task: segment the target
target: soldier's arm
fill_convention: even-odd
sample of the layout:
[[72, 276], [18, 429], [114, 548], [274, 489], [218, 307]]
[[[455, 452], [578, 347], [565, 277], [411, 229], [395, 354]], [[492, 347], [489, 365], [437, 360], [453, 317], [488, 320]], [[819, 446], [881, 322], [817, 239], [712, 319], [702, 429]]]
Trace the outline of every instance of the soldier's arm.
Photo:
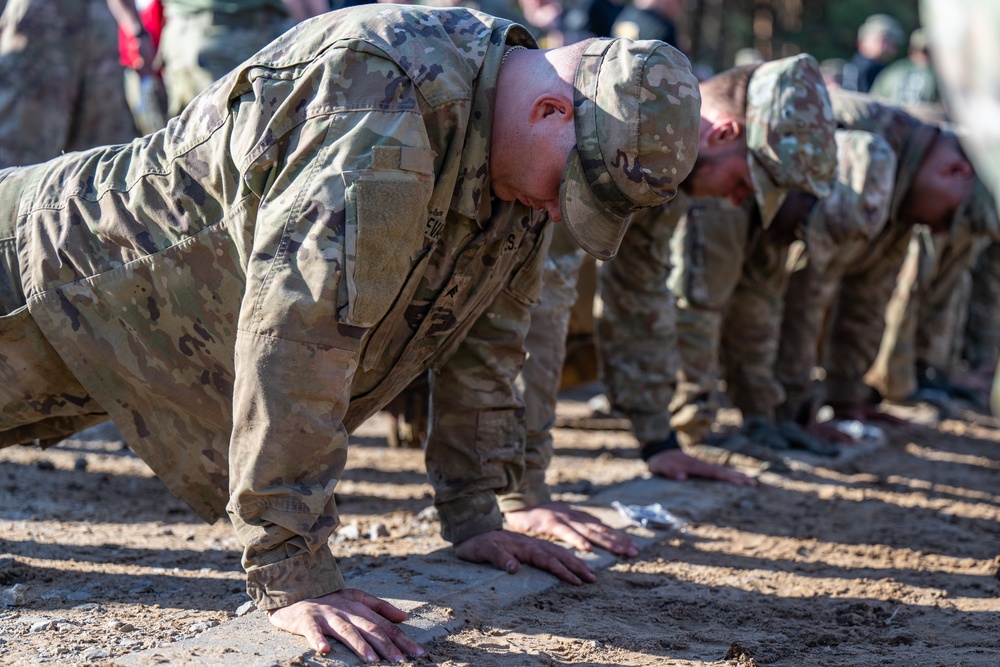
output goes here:
[[538, 298], [549, 236], [546, 230], [538, 241], [529, 233], [518, 250], [523, 256], [508, 284], [483, 315], [479, 317], [453, 355], [432, 375], [432, 421], [426, 452], [428, 474], [435, 489], [435, 502], [440, 514], [443, 536], [456, 545], [456, 555], [466, 560], [491, 563], [509, 572], [516, 572], [523, 562], [543, 568], [571, 583], [595, 580], [591, 569], [567, 550], [542, 541], [502, 530], [503, 518], [495, 495], [517, 491], [524, 475], [524, 404], [514, 382], [524, 362], [524, 343], [529, 321], [529, 311]]
[[909, 233], [900, 237], [864, 270], [844, 278], [837, 307], [837, 316], [832, 327], [825, 363], [826, 373], [825, 389], [829, 404], [842, 414], [864, 403], [870, 391], [864, 381], [864, 376], [876, 358], [885, 328], [886, 309], [896, 283], [896, 279], [909, 245]]
[[[250, 146], [246, 155], [231, 150], [248, 188], [244, 202], [258, 211], [254, 226], [233, 214], [231, 233], [253, 235], [246, 267], [246, 289], [240, 311], [236, 347], [228, 513], [243, 544], [248, 593], [276, 626], [306, 636], [314, 649], [325, 653], [330, 647], [324, 635], [336, 637], [363, 658], [401, 659], [422, 651], [393, 626], [403, 614], [380, 600], [347, 589], [327, 542], [340, 521], [333, 493], [346, 462], [348, 434], [343, 421], [351, 399], [351, 384], [358, 365], [362, 338], [388, 311], [410, 269], [419, 250], [410, 236], [422, 242], [433, 179], [395, 169], [391, 179], [380, 179], [373, 163], [393, 154], [400, 141], [389, 128], [398, 127], [401, 115], [412, 114], [404, 100], [403, 110], [321, 115], [292, 125], [295, 139], [266, 135], [275, 145]], [[351, 55], [344, 57], [343, 70], [363, 77], [378, 67], [401, 82], [407, 79], [392, 63]], [[411, 131], [406, 140], [414, 150], [428, 149], [426, 136]], [[391, 259], [376, 245], [386, 238], [396, 245]], [[385, 201], [393, 202], [391, 216], [379, 215]], [[279, 79], [274, 95], [289, 95]], [[413, 94], [401, 84], [398, 95]], [[303, 80], [305, 90], [316, 82]], [[364, 190], [356, 183], [364, 175]]]
[[123, 32], [136, 40], [137, 48], [142, 61], [137, 71], [144, 73], [152, 73], [155, 51], [151, 37], [143, 25], [134, 0], [107, 0], [107, 4], [119, 27]]

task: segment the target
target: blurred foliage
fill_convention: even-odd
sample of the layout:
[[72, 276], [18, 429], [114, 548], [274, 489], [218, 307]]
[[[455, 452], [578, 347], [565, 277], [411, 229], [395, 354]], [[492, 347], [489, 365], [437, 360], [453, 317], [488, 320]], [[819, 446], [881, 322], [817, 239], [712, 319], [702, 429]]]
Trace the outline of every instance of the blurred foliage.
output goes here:
[[[768, 57], [779, 57], [806, 51], [823, 60], [829, 58], [849, 58], [854, 52], [858, 27], [873, 13], [885, 13], [899, 19], [907, 35], [919, 25], [918, 0], [881, 0], [877, 3], [867, 0], [686, 0], [686, 11], [679, 18], [683, 39], [680, 45], [694, 61], [711, 66], [716, 71], [732, 66], [734, 54], [743, 47], [756, 47]], [[904, 44], [899, 55], [906, 54]]]

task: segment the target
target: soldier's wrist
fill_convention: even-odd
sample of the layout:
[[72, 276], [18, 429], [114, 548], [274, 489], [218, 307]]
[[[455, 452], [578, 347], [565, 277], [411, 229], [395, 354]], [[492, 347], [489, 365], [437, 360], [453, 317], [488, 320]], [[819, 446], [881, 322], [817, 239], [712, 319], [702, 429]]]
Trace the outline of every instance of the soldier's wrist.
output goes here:
[[652, 458], [662, 453], [669, 451], [681, 449], [676, 432], [672, 432], [665, 438], [646, 442], [641, 445], [640, 450], [640, 455], [643, 461], [648, 463]]

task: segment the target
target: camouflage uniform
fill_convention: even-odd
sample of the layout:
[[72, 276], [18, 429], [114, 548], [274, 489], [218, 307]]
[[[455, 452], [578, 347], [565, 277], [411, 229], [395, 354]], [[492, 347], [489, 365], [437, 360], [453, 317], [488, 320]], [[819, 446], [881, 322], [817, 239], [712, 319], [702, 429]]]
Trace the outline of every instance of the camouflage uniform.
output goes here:
[[[494, 493], [516, 487], [523, 469], [523, 404], [513, 382], [521, 364], [529, 309], [537, 298], [548, 239], [544, 215], [490, 197], [488, 166], [496, 82], [506, 44], [534, 46], [522, 27], [475, 12], [373, 5], [327, 15], [294, 29], [214, 87], [163, 130], [122, 147], [69, 155], [36, 167], [0, 172], [0, 247], [5, 253], [0, 359], [3, 389], [0, 445], [59, 436], [107, 414], [166, 484], [208, 521], [227, 511], [244, 546], [249, 591], [260, 608], [271, 609], [340, 589], [344, 583], [326, 541], [339, 523], [333, 492], [346, 460], [347, 435], [420, 373], [433, 368], [434, 431], [428, 444], [428, 465], [446, 538], [456, 542], [503, 525]], [[694, 163], [683, 143], [696, 137], [699, 97], [686, 58], [663, 44], [604, 41], [587, 47], [576, 76], [577, 144], [567, 164], [560, 205], [579, 240], [595, 239], [613, 253], [628, 218], [608, 213], [664, 202]], [[644, 163], [640, 179], [592, 155], [601, 150]], [[651, 137], [665, 125], [674, 125], [678, 141], [668, 145]], [[627, 76], [642, 62], [644, 78]], [[612, 58], [625, 68], [599, 67]]]
[[811, 384], [812, 369], [819, 363], [818, 354], [824, 341], [835, 354], [848, 353], [856, 338], [844, 324], [855, 313], [876, 313], [886, 297], [878, 292], [888, 281], [869, 283], [868, 278], [877, 274], [882, 255], [894, 245], [898, 233], [887, 225], [896, 172], [896, 157], [890, 145], [880, 136], [856, 130], [838, 130], [838, 181], [830, 198], [820, 203], [807, 221], [805, 235], [808, 258], [790, 275], [781, 324], [779, 352], [775, 372], [785, 392], [785, 402], [774, 411], [777, 421], [794, 421], [806, 426], [813, 420], [820, 401]]
[[[777, 334], [772, 323], [760, 320], [765, 329], [754, 333], [724, 334], [723, 318], [739, 328], [737, 313], [759, 299], [779, 308], [788, 243], [765, 233], [790, 189], [825, 197], [835, 176], [834, 118], [828, 95], [815, 61], [809, 56], [799, 56], [798, 86], [779, 98], [761, 84], [761, 78], [773, 75], [775, 63], [764, 64], [752, 75], [748, 89], [747, 138], [759, 223], [748, 205], [740, 209], [721, 203], [692, 207], [674, 239], [675, 272], [670, 280], [677, 297], [677, 323], [680, 364], [677, 392], [671, 405], [671, 422], [686, 443], [702, 442], [715, 416], [714, 386], [718, 375], [720, 339], [725, 334], [731, 345], [741, 341], [759, 346], [749, 364], [760, 369], [769, 368], [777, 352]], [[791, 106], [772, 126], [755, 121], [755, 109], [783, 103]], [[745, 395], [763, 391], [773, 394], [771, 401], [780, 400], [780, 388], [772, 378], [762, 377], [763, 384]], [[731, 308], [735, 316], [726, 315]]]
[[162, 73], [168, 96], [168, 113], [173, 116], [178, 114], [200, 93], [291, 27], [293, 23], [286, 10], [282, 0], [163, 0], [166, 18], [158, 53], [163, 65]]
[[[690, 201], [680, 198], [658, 208], [637, 213], [625, 235], [617, 258], [600, 268], [600, 293], [604, 309], [597, 325], [601, 378], [611, 405], [630, 419], [635, 437], [643, 446], [644, 459], [661, 447], [676, 447], [668, 413], [677, 383], [677, 335], [674, 296], [668, 282], [671, 274], [671, 238]], [[503, 511], [514, 511], [549, 501], [543, 475], [552, 457], [552, 427], [569, 323], [569, 310], [574, 301], [581, 254], [570, 244], [554, 244], [545, 277], [539, 310], [534, 311], [527, 342], [528, 356], [523, 379], [529, 410], [525, 481], [517, 492], [500, 498]], [[816, 64], [809, 56], [785, 59], [760, 70], [750, 82], [756, 92], [749, 96], [748, 124], [755, 118], [760, 119], [747, 140], [754, 157], [748, 157], [769, 209], [780, 203], [780, 193], [770, 186], [774, 174], [783, 174], [782, 163], [802, 166], [800, 181], [807, 184], [827, 167], [821, 155], [814, 163], [811, 150], [832, 139], [832, 129], [827, 135], [817, 131], [816, 103], [826, 94]], [[787, 106], [801, 110], [809, 121], [789, 134], [779, 130], [787, 120]]]
[[119, 63], [117, 26], [104, 0], [11, 0], [0, 20], [0, 168], [38, 163], [57, 156], [64, 152], [127, 142], [136, 136], [135, 126], [125, 98], [122, 67]]
[[[809, 386], [809, 377], [824, 335], [825, 395], [831, 404], [853, 404], [868, 398], [869, 390], [862, 380], [876, 356], [885, 326], [886, 308], [912, 235], [912, 221], [901, 219], [899, 211], [927, 150], [937, 136], [938, 129], [917, 119], [900, 108], [861, 94], [830, 91], [839, 127], [870, 132], [887, 140], [896, 158], [896, 169], [888, 220], [880, 232], [864, 247], [848, 242], [833, 253], [828, 267], [807, 266], [793, 275], [786, 296], [786, 311], [777, 365], [777, 374], [786, 392], [786, 401], [778, 410], [778, 417], [808, 422], [815, 410], [817, 398]], [[824, 330], [824, 321], [835, 299], [837, 309], [830, 314], [831, 324]]]
[[[636, 212], [614, 260], [600, 265], [598, 276], [603, 308], [596, 326], [602, 383], [613, 407], [629, 417], [635, 436], [642, 443], [669, 438], [668, 409], [676, 381], [676, 337], [673, 294], [666, 286], [670, 271], [669, 242], [680, 214], [686, 207], [687, 197], [680, 196], [665, 205]], [[577, 284], [584, 253], [571, 237], [557, 229], [547, 258], [540, 297], [531, 314], [531, 323], [525, 345], [528, 355], [520, 380], [525, 397], [527, 438], [524, 479], [516, 492], [500, 496], [500, 508], [505, 512], [520, 510], [551, 501], [544, 475], [553, 455], [552, 433], [571, 311], [577, 296]]]
[[899, 274], [886, 317], [886, 331], [875, 362], [866, 379], [885, 399], [903, 401], [918, 389], [918, 373], [946, 377], [956, 371], [961, 353], [962, 336], [972, 285], [972, 270], [979, 255], [991, 241], [997, 240], [998, 226], [995, 206], [983, 183], [979, 182], [971, 197], [959, 208], [948, 231], [933, 235], [924, 227], [918, 228], [909, 246], [907, 259]]
[[995, 307], [1000, 301], [1000, 242], [993, 242], [980, 254], [972, 271], [968, 313], [963, 345], [963, 357], [972, 369], [994, 368], [1000, 358], [1000, 308]]

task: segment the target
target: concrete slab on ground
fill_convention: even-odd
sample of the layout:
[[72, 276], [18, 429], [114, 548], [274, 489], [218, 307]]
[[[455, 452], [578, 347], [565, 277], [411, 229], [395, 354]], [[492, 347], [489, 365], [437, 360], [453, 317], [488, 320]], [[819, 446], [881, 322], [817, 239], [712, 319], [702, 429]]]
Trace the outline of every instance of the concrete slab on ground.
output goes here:
[[[527, 566], [513, 576], [492, 567], [462, 563], [447, 549], [433, 553], [390, 560], [385, 566], [352, 579], [349, 585], [388, 600], [409, 614], [409, 619], [401, 625], [406, 633], [418, 643], [424, 644], [458, 630], [469, 617], [489, 617], [490, 611], [540, 593], [559, 583], [555, 577]], [[116, 658], [114, 664], [139, 667], [158, 664], [257, 667], [281, 665], [337, 667], [362, 664], [339, 644], [330, 655], [320, 656], [308, 648], [303, 639], [275, 629], [262, 612], [253, 612], [191, 637], [174, 643]], [[606, 489], [578, 506], [586, 508], [610, 525], [621, 528], [628, 525], [628, 521], [610, 506], [612, 501], [642, 505], [659, 502], [682, 519], [695, 521], [722, 504], [737, 501], [751, 490], [719, 485], [720, 493], [705, 494], [702, 485], [648, 478], [634, 480]], [[579, 553], [598, 571], [616, 563], [619, 558], [599, 550], [589, 554]], [[671, 531], [635, 528], [633, 534], [641, 550]]]

